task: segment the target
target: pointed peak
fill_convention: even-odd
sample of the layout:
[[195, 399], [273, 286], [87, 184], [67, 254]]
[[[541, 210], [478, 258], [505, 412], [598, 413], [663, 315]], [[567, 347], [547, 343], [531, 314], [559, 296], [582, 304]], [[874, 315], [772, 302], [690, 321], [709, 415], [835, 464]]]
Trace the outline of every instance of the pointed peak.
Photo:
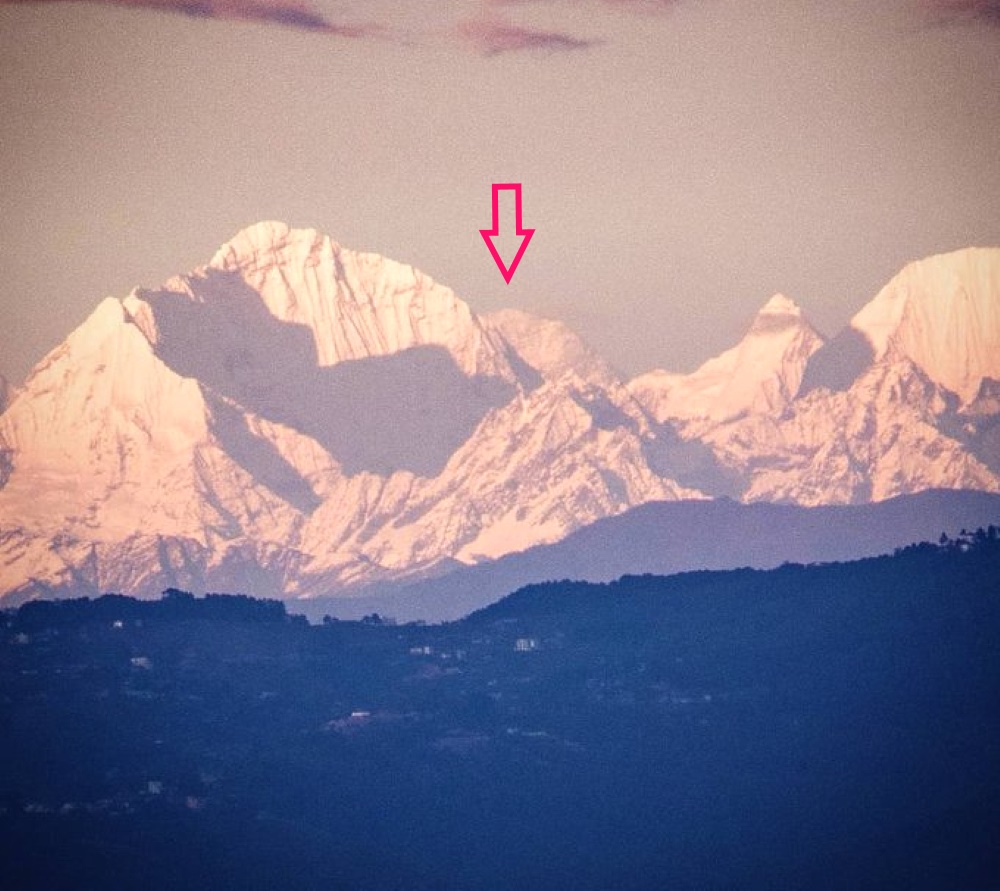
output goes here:
[[781, 293], [776, 293], [762, 306], [756, 315], [776, 315], [801, 317], [802, 313], [801, 309], [795, 301]]
[[239, 245], [272, 246], [285, 242], [292, 231], [288, 224], [277, 220], [266, 220], [252, 224], [241, 229], [223, 245], [235, 247]]
[[314, 229], [294, 229], [282, 221], [268, 220], [253, 224], [242, 229], [220, 247], [212, 259], [209, 265], [216, 268], [233, 268], [255, 263], [262, 256], [269, 255], [293, 243], [302, 243], [312, 246], [319, 242], [331, 240]]
[[796, 302], [781, 293], [775, 293], [761, 308], [755, 316], [748, 332], [748, 336], [766, 335], [797, 330], [806, 330], [816, 333], [803, 314], [801, 309]]
[[911, 359], [934, 381], [967, 401], [974, 398], [984, 378], [1000, 379], [1000, 256], [1000, 248], [967, 248], [909, 263], [867, 304], [852, 319], [849, 327], [867, 342], [873, 360], [892, 359], [894, 351]]

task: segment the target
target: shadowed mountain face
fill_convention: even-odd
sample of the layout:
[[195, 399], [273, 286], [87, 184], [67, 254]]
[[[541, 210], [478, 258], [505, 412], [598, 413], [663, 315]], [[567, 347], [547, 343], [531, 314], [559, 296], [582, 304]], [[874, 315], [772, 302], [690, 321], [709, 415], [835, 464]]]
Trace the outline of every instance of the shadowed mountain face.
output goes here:
[[4, 411], [13, 399], [14, 393], [13, 388], [3, 375], [0, 375], [0, 414]]
[[810, 357], [805, 369], [799, 393], [804, 396], [815, 389], [824, 388], [836, 392], [846, 391], [871, 364], [875, 355], [874, 349], [864, 334], [852, 327], [847, 327]]
[[245, 414], [228, 401], [205, 389], [203, 395], [210, 414], [210, 431], [230, 457], [258, 482], [274, 491], [282, 492], [285, 499], [303, 513], [311, 513], [321, 502], [307, 482], [290, 462], [286, 460], [270, 440], [254, 432]]
[[660, 473], [669, 473], [682, 484], [705, 493], [713, 498], [724, 498], [739, 499], [747, 487], [744, 478], [732, 468], [723, 464], [709, 445], [697, 439], [681, 437], [675, 424], [665, 423], [656, 427], [656, 437], [644, 443], [644, 454], [651, 467]]
[[567, 531], [647, 500], [699, 496], [647, 462], [643, 444], [652, 433], [647, 417], [611, 370], [563, 326], [523, 317], [481, 321], [454, 293], [410, 267], [373, 255], [350, 252], [315, 232], [265, 222], [237, 235], [203, 268], [119, 300], [110, 298], [32, 373], [23, 407], [0, 418], [0, 455], [4, 456], [0, 511], [0, 591], [23, 597], [48, 595], [64, 588], [94, 593], [111, 588], [150, 596], [167, 587], [226, 589], [242, 578], [253, 592], [292, 596], [328, 592], [360, 581], [429, 572], [453, 559], [476, 561], [563, 536]]
[[[422, 476], [436, 476], [489, 410], [510, 401], [515, 386], [498, 378], [465, 375], [445, 348], [435, 345], [411, 347], [394, 354], [346, 361], [325, 368], [319, 364], [313, 334], [307, 326], [283, 321], [273, 316], [259, 295], [236, 272], [208, 269], [203, 276], [191, 279], [193, 296], [166, 290], [140, 292], [141, 299], [152, 308], [157, 328], [156, 355], [178, 374], [197, 379], [214, 394], [234, 402], [262, 418], [280, 423], [316, 440], [350, 474], [366, 471], [385, 476], [403, 470]], [[231, 424], [217, 423], [215, 429], [231, 442], [240, 424], [235, 418]]]

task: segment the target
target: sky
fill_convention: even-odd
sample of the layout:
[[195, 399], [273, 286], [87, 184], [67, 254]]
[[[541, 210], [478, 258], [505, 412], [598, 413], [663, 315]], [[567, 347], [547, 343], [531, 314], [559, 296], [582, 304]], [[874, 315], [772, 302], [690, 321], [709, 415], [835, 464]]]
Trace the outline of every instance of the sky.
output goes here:
[[[659, 367], [686, 372], [736, 342], [759, 307], [776, 291], [794, 298], [821, 332], [831, 336], [908, 261], [970, 245], [1000, 245], [1000, 0], [372, 0], [133, 0], [102, 3], [0, 1], [0, 372], [16, 383], [108, 295], [122, 296], [208, 262], [217, 247], [246, 225], [268, 218], [318, 229], [344, 245], [407, 261], [453, 289], [479, 313], [510, 306], [564, 320], [626, 374]], [[522, 182], [524, 224], [537, 230], [510, 284], [505, 284], [478, 232], [489, 225], [493, 182]]]

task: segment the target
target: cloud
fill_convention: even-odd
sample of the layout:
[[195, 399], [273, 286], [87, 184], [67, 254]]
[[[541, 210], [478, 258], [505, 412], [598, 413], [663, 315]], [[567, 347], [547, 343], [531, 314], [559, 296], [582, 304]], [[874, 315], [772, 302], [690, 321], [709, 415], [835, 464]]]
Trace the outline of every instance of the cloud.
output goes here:
[[[250, 22], [348, 38], [397, 41], [413, 46], [445, 38], [483, 56], [491, 56], [513, 52], [581, 50], [602, 44], [603, 40], [578, 36], [566, 30], [510, 21], [499, 8], [542, 6], [614, 7], [636, 13], [663, 11], [682, 0], [463, 0], [466, 6], [479, 11], [455, 24], [454, 19], [441, 29], [441, 17], [448, 18], [447, 8], [428, 12], [423, 26], [410, 31], [397, 29], [391, 22], [344, 20], [336, 16], [332, 17], [313, 4], [314, 0], [0, 0], [0, 5], [20, 5], [59, 2], [87, 2], [110, 6], [149, 9], [196, 18]], [[381, 4], [382, 16], [390, 14]]]
[[542, 30], [495, 21], [470, 20], [458, 24], [458, 35], [468, 45], [481, 54], [490, 56], [508, 52], [538, 50], [552, 50], [559, 51], [583, 49], [596, 45], [600, 41], [578, 38], [566, 33]]
[[925, 5], [940, 23], [969, 22], [983, 22], [1000, 27], [1000, 0], [925, 0]]
[[[107, 5], [152, 9], [182, 14], [199, 18], [244, 21], [270, 24], [350, 38], [368, 38], [384, 36], [384, 27], [373, 23], [355, 24], [333, 22], [303, 0], [97, 0]], [[75, 2], [75, 0], [0, 0], [0, 5], [9, 5], [46, 2]]]
[[614, 7], [625, 12], [638, 14], [662, 12], [677, 5], [682, 0], [479, 0], [480, 15], [460, 23], [454, 33], [468, 46], [475, 51], [488, 56], [517, 51], [546, 50], [560, 51], [585, 49], [602, 44], [603, 40], [576, 36], [566, 31], [552, 30], [512, 22], [500, 10], [546, 6], [551, 8], [568, 7], [585, 8]]

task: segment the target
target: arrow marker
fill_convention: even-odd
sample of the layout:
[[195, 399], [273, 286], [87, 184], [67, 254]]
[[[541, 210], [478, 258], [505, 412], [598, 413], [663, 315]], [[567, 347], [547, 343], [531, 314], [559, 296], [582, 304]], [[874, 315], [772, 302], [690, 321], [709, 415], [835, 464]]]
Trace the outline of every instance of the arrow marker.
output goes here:
[[[518, 183], [499, 184], [493, 183], [492, 188], [492, 229], [483, 229], [479, 230], [490, 251], [493, 258], [505, 281], [508, 285], [536, 229], [525, 229], [522, 225], [522, 185]], [[500, 234], [499, 195], [501, 191], [513, 191], [515, 195], [515, 234], [522, 239], [518, 250], [508, 267], [504, 262], [492, 239]]]

